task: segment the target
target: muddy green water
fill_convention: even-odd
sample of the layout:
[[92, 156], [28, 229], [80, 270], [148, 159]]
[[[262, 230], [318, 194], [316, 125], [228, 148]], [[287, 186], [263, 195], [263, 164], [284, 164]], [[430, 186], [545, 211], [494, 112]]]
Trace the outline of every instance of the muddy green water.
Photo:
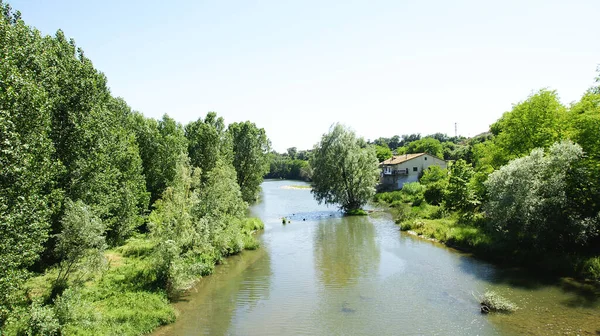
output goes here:
[[[388, 213], [382, 212], [365, 217], [344, 217], [334, 208], [318, 205], [308, 190], [285, 188], [302, 182], [268, 181], [263, 184], [262, 201], [252, 208], [252, 214], [264, 220], [266, 228], [261, 237], [262, 248], [229, 258], [214, 274], [205, 278], [175, 305], [180, 314], [176, 323], [159, 329], [155, 335], [505, 335], [578, 335], [600, 335], [600, 298], [594, 289], [572, 283], [566, 279], [549, 279], [537, 278], [518, 270], [505, 270], [440, 245], [400, 232]], [[522, 308], [511, 315], [481, 315], [476, 295], [490, 289], [496, 290], [518, 304]], [[282, 225], [280, 217], [291, 218], [291, 224]]]

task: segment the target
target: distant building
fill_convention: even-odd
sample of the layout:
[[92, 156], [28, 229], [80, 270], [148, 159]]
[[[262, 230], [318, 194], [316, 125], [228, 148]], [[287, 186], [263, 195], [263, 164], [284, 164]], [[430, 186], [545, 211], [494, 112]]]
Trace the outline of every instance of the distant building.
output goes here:
[[423, 171], [430, 166], [435, 165], [445, 169], [447, 166], [446, 161], [427, 153], [417, 153], [413, 154], [407, 154], [395, 156], [380, 163], [381, 172], [379, 190], [398, 190], [402, 188], [405, 183], [413, 182], [417, 182]]

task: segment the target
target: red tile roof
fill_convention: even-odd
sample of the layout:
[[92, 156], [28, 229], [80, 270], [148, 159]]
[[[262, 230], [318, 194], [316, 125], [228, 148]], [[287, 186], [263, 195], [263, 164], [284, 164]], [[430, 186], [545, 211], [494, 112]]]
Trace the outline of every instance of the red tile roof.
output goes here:
[[415, 153], [413, 154], [406, 154], [394, 156], [393, 157], [382, 162], [381, 161], [381, 165], [393, 165], [402, 163], [408, 161], [426, 154], [427, 153]]

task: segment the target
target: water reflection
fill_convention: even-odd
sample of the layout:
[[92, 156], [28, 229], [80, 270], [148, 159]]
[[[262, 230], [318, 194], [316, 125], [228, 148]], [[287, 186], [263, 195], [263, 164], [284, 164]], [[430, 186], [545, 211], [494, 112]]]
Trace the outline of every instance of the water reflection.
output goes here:
[[359, 277], [377, 274], [380, 258], [380, 250], [375, 240], [376, 232], [374, 227], [367, 217], [358, 217], [354, 216], [335, 220], [322, 220], [318, 222], [315, 232], [314, 245], [314, 251], [315, 267], [321, 283], [331, 286], [345, 286], [351, 283], [355, 283]]
[[271, 264], [269, 255], [263, 248], [255, 251], [246, 251], [242, 254], [228, 258], [223, 265], [217, 267], [214, 274], [201, 280], [196, 287], [180, 299], [175, 305], [180, 314], [176, 324], [168, 326], [158, 330], [154, 335], [220, 335], [228, 333], [234, 318], [237, 314], [252, 314], [263, 300], [268, 300], [271, 286]]
[[[546, 279], [514, 269], [505, 270], [434, 243], [401, 232], [386, 213], [365, 217], [342, 217], [336, 209], [318, 205], [307, 190], [284, 189], [288, 180], [263, 183], [262, 203], [254, 206], [252, 213], [265, 221], [266, 229], [261, 238], [263, 245], [261, 249], [227, 259], [227, 265], [218, 267], [216, 274], [203, 279], [191, 293], [175, 306], [181, 313], [176, 324], [160, 330], [159, 335], [229, 334], [234, 335], [290, 335], [305, 334], [328, 335], [351, 334], [396, 335], [414, 334], [425, 335], [499, 335], [595, 334], [600, 329], [600, 295], [594, 287], [582, 287], [568, 280]], [[513, 314], [480, 315], [477, 294], [491, 289], [515, 302], [522, 308]], [[281, 217], [290, 219], [291, 223], [282, 226]]]

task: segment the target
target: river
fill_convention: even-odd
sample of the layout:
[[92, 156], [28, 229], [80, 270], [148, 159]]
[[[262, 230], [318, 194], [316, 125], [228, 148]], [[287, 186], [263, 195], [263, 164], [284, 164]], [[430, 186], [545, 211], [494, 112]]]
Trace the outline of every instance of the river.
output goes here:
[[[600, 297], [594, 289], [563, 279], [539, 278], [520, 270], [502, 269], [441, 245], [400, 232], [387, 212], [378, 212], [362, 217], [345, 217], [335, 208], [317, 204], [308, 189], [289, 188], [290, 185], [307, 185], [297, 181], [265, 181], [262, 186], [261, 201], [251, 208], [252, 215], [261, 218], [265, 224], [261, 248], [228, 258], [225, 264], [217, 267], [214, 274], [203, 279], [174, 305], [180, 313], [176, 322], [157, 331], [155, 335], [482, 335], [564, 335], [600, 335]], [[495, 290], [516, 303], [521, 308], [512, 314], [480, 314], [477, 296], [487, 290]], [[288, 217], [292, 222], [283, 226], [281, 217]]]

